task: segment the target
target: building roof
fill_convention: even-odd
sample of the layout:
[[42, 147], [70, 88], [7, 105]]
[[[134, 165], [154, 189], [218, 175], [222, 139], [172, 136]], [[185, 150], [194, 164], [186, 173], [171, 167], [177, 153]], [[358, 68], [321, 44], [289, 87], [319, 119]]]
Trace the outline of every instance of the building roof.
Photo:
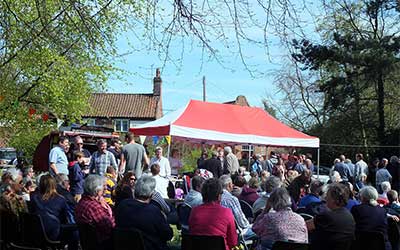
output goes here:
[[232, 101], [224, 102], [224, 104], [230, 104], [234, 105], [245, 106], [250, 107], [250, 106], [245, 96], [241, 95], [238, 95], [236, 99]]
[[147, 119], [157, 119], [157, 113], [158, 103], [160, 100], [160, 96], [155, 96], [152, 94], [134, 94], [112, 93], [93, 93], [89, 100], [89, 105], [90, 107], [88, 111], [81, 116], [85, 118], [89, 117], [104, 118], [124, 118]]

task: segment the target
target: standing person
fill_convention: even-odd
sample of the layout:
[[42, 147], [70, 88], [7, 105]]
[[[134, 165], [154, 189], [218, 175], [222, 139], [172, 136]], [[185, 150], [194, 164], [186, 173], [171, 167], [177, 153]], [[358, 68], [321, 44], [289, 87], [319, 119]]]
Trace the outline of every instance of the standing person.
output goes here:
[[350, 181], [351, 179], [351, 173], [349, 167], [344, 163], [345, 157], [344, 155], [340, 155], [339, 160], [339, 161], [335, 163], [333, 170], [338, 172], [340, 175], [342, 179], [342, 180], [346, 181]]
[[201, 155], [200, 158], [197, 159], [197, 168], [200, 169], [204, 168], [204, 166], [203, 166], [205, 162], [208, 158], [208, 154], [206, 150], [203, 150]]
[[60, 136], [58, 141], [58, 145], [52, 149], [51, 150], [49, 156], [49, 171], [52, 176], [54, 176], [58, 174], [59, 173], [63, 173], [68, 175], [68, 160], [65, 151], [69, 146], [69, 141], [66, 137], [62, 136]]
[[[88, 165], [90, 161], [91, 154], [88, 149], [83, 148], [83, 140], [80, 136], [76, 136], [74, 139], [74, 145], [73, 152], [71, 153], [79, 152], [83, 153], [84, 157], [85, 166], [86, 165]], [[71, 155], [70, 160], [71, 162], [73, 159], [73, 155]]]
[[392, 186], [393, 190], [399, 191], [400, 189], [400, 165], [399, 158], [396, 156], [391, 156], [390, 159], [387, 169], [391, 175], [392, 177]]
[[378, 193], [382, 193], [383, 190], [382, 189], [381, 185], [383, 182], [387, 182], [391, 183], [392, 177], [388, 170], [387, 170], [385, 165], [383, 161], [379, 163], [377, 172], [376, 173], [376, 185]]
[[98, 152], [97, 150], [92, 156], [91, 159], [89, 166], [90, 168], [90, 173], [94, 173], [103, 176], [106, 172], [107, 166], [111, 166], [117, 169], [117, 166], [115, 158], [113, 154], [107, 150], [107, 142], [101, 139], [97, 141]]
[[224, 150], [221, 148], [219, 148], [217, 152], [218, 152], [218, 154], [217, 158], [219, 159], [221, 167], [221, 172], [223, 173], [224, 170], [226, 165], [226, 160], [224, 154]]
[[364, 160], [363, 154], [359, 153], [357, 154], [356, 155], [355, 173], [355, 181], [356, 183], [360, 181], [361, 181], [361, 174], [364, 173], [367, 177], [368, 175], [368, 166], [366, 162]]
[[114, 156], [118, 164], [120, 163], [121, 149], [121, 141], [118, 139], [114, 138], [111, 140], [111, 144], [110, 146], [107, 150], [111, 152]]
[[156, 181], [156, 183], [155, 190], [161, 194], [162, 198], [166, 199], [170, 198], [168, 196], [168, 191], [169, 181], [167, 178], [159, 176], [160, 170], [160, 166], [156, 163], [155, 163], [151, 165], [151, 172], [153, 177]]
[[69, 175], [70, 187], [70, 191], [77, 203], [81, 198], [82, 193], [83, 195], [83, 186], [84, 178], [85, 174], [82, 172], [81, 167], [84, 163], [84, 154], [81, 152], [75, 152], [74, 155], [74, 161], [70, 162], [69, 165]]
[[203, 163], [203, 168], [211, 172], [212, 173], [214, 178], [218, 178], [222, 175], [223, 171], [223, 170], [221, 167], [221, 162], [218, 158], [218, 153], [217, 151], [213, 151], [212, 153], [212, 157], [209, 159], [205, 160], [204, 165]]
[[191, 187], [192, 187], [189, 192], [186, 196], [184, 201], [188, 204], [193, 208], [202, 204], [203, 204], [202, 195], [201, 196], [202, 186], [204, 182], [204, 178], [203, 178], [199, 176], [194, 176], [191, 180]]
[[376, 173], [378, 169], [379, 164], [380, 162], [378, 158], [375, 158], [368, 167], [368, 173], [367, 182], [371, 184], [371, 186], [376, 187]]
[[226, 160], [226, 168], [224, 172], [225, 173], [233, 174], [238, 172], [239, 170], [239, 163], [237, 158], [235, 154], [233, 154], [232, 149], [231, 147], [227, 146], [224, 149], [225, 156]]
[[159, 175], [163, 177], [166, 177], [171, 175], [171, 168], [168, 159], [162, 155], [163, 151], [164, 150], [160, 147], [156, 147], [155, 152], [155, 157], [152, 158], [150, 162], [150, 165], [152, 165], [156, 163], [160, 166], [160, 171]]
[[134, 133], [129, 132], [125, 135], [125, 139], [127, 143], [122, 149], [121, 156], [121, 161], [119, 167], [119, 173], [124, 174], [130, 171], [132, 171], [138, 179], [142, 174], [145, 166], [149, 165], [149, 160], [146, 153], [145, 148], [140, 144], [135, 143], [134, 138]]
[[171, 169], [171, 174], [177, 176], [179, 174], [179, 170], [183, 167], [183, 165], [180, 159], [180, 155], [179, 150], [175, 149], [172, 150], [172, 155], [173, 156], [169, 157], [169, 161]]

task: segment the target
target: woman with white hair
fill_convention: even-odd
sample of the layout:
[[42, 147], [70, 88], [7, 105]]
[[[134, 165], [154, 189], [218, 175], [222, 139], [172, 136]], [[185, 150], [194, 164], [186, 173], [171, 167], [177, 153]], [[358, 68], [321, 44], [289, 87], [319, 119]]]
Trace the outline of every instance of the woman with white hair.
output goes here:
[[155, 194], [156, 180], [150, 176], [142, 176], [136, 182], [134, 191], [135, 199], [126, 199], [121, 202], [116, 209], [116, 223], [117, 227], [123, 229], [136, 228], [142, 232], [144, 240], [145, 249], [160, 250], [167, 249], [167, 242], [173, 237], [173, 232], [161, 211], [157, 206], [151, 203], [152, 196]]
[[370, 232], [378, 232], [383, 234], [385, 241], [387, 250], [391, 249], [390, 244], [388, 240], [388, 236], [387, 231], [388, 225], [387, 221], [388, 217], [384, 208], [379, 206], [377, 201], [378, 197], [378, 192], [374, 187], [370, 186], [366, 186], [361, 189], [359, 194], [360, 196], [361, 204], [353, 207], [351, 210], [353, 216], [356, 223], [356, 231], [363, 232], [367, 231]]
[[[277, 188], [271, 193], [266, 206], [262, 214], [257, 217], [257, 219], [252, 228], [255, 233], [261, 238], [261, 242], [257, 249], [265, 250], [272, 249], [272, 246], [275, 241], [291, 241], [304, 243], [308, 243], [308, 234], [306, 225], [304, 219], [299, 215], [295, 213], [291, 210], [291, 199], [288, 192], [285, 188]], [[276, 212], [270, 212], [271, 208]]]

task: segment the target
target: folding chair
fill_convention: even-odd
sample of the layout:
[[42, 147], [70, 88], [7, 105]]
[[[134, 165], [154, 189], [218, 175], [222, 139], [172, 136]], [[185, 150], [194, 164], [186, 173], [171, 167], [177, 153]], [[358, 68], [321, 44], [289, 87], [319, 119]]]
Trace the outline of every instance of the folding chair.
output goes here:
[[300, 243], [288, 241], [277, 241], [273, 243], [272, 250], [306, 250], [310, 249], [310, 245], [306, 243]]
[[382, 233], [378, 232], [357, 231], [356, 231], [356, 238], [355, 245], [352, 250], [363, 250], [368, 249], [381, 250], [385, 250], [385, 245], [384, 236]]
[[177, 210], [179, 220], [179, 224], [181, 225], [182, 230], [182, 234], [188, 234], [189, 232], [189, 225], [188, 223], [190, 214], [192, 209], [190, 205], [186, 203], [183, 203], [178, 205]]
[[145, 250], [145, 247], [143, 237], [141, 231], [138, 230], [134, 228], [125, 229], [119, 228], [114, 228], [113, 231], [113, 245], [115, 250], [133, 250], [131, 249], [140, 250]]
[[182, 235], [182, 240], [181, 249], [184, 250], [206, 250], [204, 249], [211, 250], [225, 250], [225, 245], [224, 238], [221, 236], [207, 236], [193, 235], [186, 234]]
[[252, 223], [254, 218], [252, 207], [252, 206], [245, 201], [243, 200], [239, 200], [240, 205], [243, 212], [247, 219], [248, 219], [249, 223]]
[[79, 234], [80, 242], [82, 249], [83, 250], [97, 250], [99, 244], [96, 242], [98, 242], [97, 237], [96, 230], [92, 225], [88, 224], [78, 224]]

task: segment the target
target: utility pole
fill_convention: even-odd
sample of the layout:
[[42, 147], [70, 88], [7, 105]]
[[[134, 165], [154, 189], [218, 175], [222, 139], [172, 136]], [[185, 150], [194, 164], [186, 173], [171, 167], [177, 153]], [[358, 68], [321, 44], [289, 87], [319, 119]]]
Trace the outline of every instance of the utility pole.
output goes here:
[[203, 101], [206, 101], [206, 83], [205, 76], [203, 76]]

